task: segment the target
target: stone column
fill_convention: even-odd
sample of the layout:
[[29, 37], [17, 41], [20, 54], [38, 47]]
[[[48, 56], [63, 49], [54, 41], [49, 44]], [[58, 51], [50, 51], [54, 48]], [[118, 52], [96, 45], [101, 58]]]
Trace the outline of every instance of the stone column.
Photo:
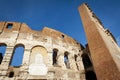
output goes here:
[[70, 69], [72, 69], [77, 70], [76, 63], [74, 58], [72, 54], [69, 54], [68, 57], [70, 65]]
[[58, 67], [59, 66], [61, 66], [61, 56], [62, 58], [61, 54], [58, 53], [57, 60]]
[[[104, 29], [104, 28], [98, 19], [93, 13], [88, 6], [89, 5], [84, 4], [79, 7], [80, 16], [81, 16], [84, 28], [84, 29], [86, 33], [87, 38], [90, 51], [93, 64], [96, 74], [97, 78], [97, 80], [120, 80], [120, 72], [113, 58], [114, 57], [110, 55], [112, 54], [116, 54], [114, 52], [112, 53], [110, 52], [110, 48], [108, 47], [111, 47], [106, 45], [109, 43], [105, 42], [106, 37], [104, 36], [107, 35], [103, 32], [100, 31]], [[108, 39], [107, 39], [108, 41], [110, 40]], [[99, 23], [99, 27], [98, 25]], [[110, 42], [109, 44], [111, 44]], [[99, 29], [100, 28], [102, 29]]]
[[3, 58], [0, 68], [0, 75], [5, 76], [7, 72], [9, 66], [12, 59], [10, 58], [12, 58], [14, 46], [8, 45], [6, 49], [6, 52]]
[[20, 69], [20, 74], [21, 72], [20, 76], [24, 79], [26, 79], [27, 75], [28, 75], [29, 65], [30, 57], [30, 53], [31, 49], [25, 49], [24, 52], [23, 58], [22, 65]]
[[[31, 49], [25, 49], [24, 52], [22, 64], [23, 68], [22, 66], [21, 71], [29, 69], [27, 68], [29, 65], [30, 57], [30, 53]], [[25, 66], [26, 66], [26, 67], [25, 68]]]
[[61, 54], [61, 58], [60, 56], [61, 60], [61, 65], [59, 65], [63, 68], [61, 69], [66, 69], [66, 66], [64, 62], [64, 54]]
[[72, 60], [73, 68], [76, 72], [77, 71], [77, 67], [74, 57]]
[[53, 66], [53, 59], [52, 61], [53, 57], [52, 54], [53, 56], [53, 52], [54, 51], [50, 50], [48, 52], [48, 61], [47, 65], [50, 67]]
[[78, 68], [80, 71], [81, 72], [82, 71], [83, 73], [84, 69], [84, 65], [82, 59], [82, 58], [83, 57], [79, 56], [77, 58], [76, 64], [77, 62]]

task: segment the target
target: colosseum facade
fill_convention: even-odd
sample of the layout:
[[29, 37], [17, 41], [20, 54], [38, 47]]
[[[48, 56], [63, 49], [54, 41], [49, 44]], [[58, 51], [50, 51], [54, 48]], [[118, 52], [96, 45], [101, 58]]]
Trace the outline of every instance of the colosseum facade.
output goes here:
[[[68, 36], [63, 33], [47, 27], [44, 27], [43, 30], [39, 31], [35, 31], [30, 29], [25, 23], [11, 22], [0, 22], [0, 46], [6, 46], [6, 50], [3, 59], [1, 60], [0, 71], [0, 79], [3, 80], [22, 80], [20, 79], [27, 80], [25, 79], [31, 80], [35, 80], [39, 79], [44, 80], [74, 80], [79, 80], [80, 78], [84, 78], [84, 68], [81, 56], [83, 53], [83, 51], [82, 51], [84, 48], [81, 44], [72, 38]], [[23, 63], [19, 66], [11, 66], [12, 59], [15, 52], [15, 49], [20, 46], [21, 46], [24, 48], [24, 52], [22, 62]], [[21, 54], [20, 51], [19, 54]]]

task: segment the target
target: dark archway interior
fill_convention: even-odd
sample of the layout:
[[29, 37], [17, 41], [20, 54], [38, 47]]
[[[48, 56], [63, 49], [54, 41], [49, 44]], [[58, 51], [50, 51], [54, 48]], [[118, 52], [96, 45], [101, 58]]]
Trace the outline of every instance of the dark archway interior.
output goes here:
[[97, 78], [95, 72], [94, 72], [92, 63], [88, 55], [87, 54], [83, 54], [82, 56], [82, 60], [84, 65], [85, 71], [86, 80], [97, 80]]
[[9, 76], [10, 78], [14, 76], [14, 72], [13, 71], [9, 73]]
[[1, 64], [3, 57], [1, 52], [0, 55], [0, 64]]
[[7, 27], [5, 28], [12, 29], [13, 25], [14, 24], [9, 24], [11, 23], [7, 24]]
[[77, 55], [76, 54], [74, 55], [75, 61], [77, 61]]
[[97, 80], [96, 75], [93, 71], [87, 71], [85, 75], [86, 76], [86, 80]]
[[66, 66], [66, 68], [70, 69], [69, 58], [68, 57], [69, 53], [67, 52], [65, 52], [64, 55], [64, 62]]
[[86, 69], [93, 66], [92, 65], [92, 64], [90, 60], [88, 55], [87, 54], [83, 54], [82, 56], [82, 60], [85, 68]]
[[53, 56], [52, 54], [53, 58], [53, 65], [57, 65], [57, 54], [58, 50], [57, 49], [53, 49]]
[[64, 54], [64, 62], [67, 63], [68, 61], [68, 53], [66, 51]]

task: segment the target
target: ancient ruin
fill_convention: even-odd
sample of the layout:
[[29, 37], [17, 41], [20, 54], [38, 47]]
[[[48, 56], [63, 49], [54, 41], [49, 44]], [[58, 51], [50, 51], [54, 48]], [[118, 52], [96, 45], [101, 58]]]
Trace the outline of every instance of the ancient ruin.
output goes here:
[[[56, 30], [45, 27], [40, 31], [35, 31], [29, 28], [25, 23], [13, 22], [0, 22], [0, 47], [6, 47], [5, 53], [0, 52], [0, 80], [120, 80], [119, 78], [120, 74], [120, 63], [119, 65], [120, 59], [120, 49], [117, 44], [115, 40], [115, 39], [110, 31], [105, 29], [100, 21], [87, 5], [88, 4], [82, 4], [79, 8], [80, 13], [84, 27], [87, 36], [88, 42], [84, 48], [81, 43], [77, 42], [76, 40], [65, 34]], [[24, 52], [20, 51], [19, 54], [20, 56], [23, 52], [23, 57], [22, 62], [20, 66], [12, 66], [11, 63], [16, 50], [18, 47], [22, 47]]]
[[[87, 37], [89, 49], [90, 51], [90, 55], [94, 68], [97, 78], [97, 80], [120, 80], [120, 56], [119, 58], [120, 54], [120, 48], [119, 48], [115, 39], [111, 32], [107, 29], [105, 29], [98, 17], [97, 17], [87, 4], [82, 4], [79, 8], [80, 15], [81, 17], [85, 32]], [[92, 78], [91, 80], [93, 80]]]

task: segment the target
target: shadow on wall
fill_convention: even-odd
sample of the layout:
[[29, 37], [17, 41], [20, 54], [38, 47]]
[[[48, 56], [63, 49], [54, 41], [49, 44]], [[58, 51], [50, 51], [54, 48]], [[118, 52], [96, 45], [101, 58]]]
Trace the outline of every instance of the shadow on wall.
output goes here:
[[52, 53], [53, 62], [53, 66], [58, 66], [57, 59], [58, 51], [59, 50], [55, 48], [54, 50], [53, 48], [53, 55]]
[[86, 76], [86, 80], [97, 80], [95, 72], [91, 71], [86, 71], [85, 76]]
[[86, 80], [97, 80], [97, 78], [93, 68], [92, 62], [91, 62], [89, 57], [88, 54], [84, 53], [83, 55], [82, 53], [82, 60], [84, 65], [85, 71]]

